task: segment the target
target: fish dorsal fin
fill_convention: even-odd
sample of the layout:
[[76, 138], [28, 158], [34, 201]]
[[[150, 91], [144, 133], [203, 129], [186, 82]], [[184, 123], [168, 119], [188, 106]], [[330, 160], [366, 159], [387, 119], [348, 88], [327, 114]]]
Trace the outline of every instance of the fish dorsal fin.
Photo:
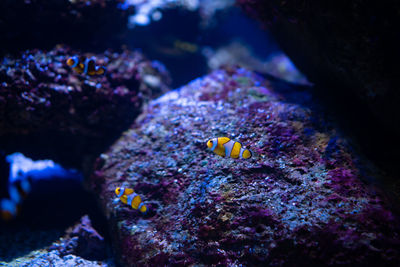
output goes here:
[[134, 190], [130, 188], [125, 188], [124, 195], [129, 195], [135, 192], [134, 191]]
[[219, 137], [218, 139], [218, 143], [219, 145], [223, 145], [231, 140], [230, 138], [226, 137]]

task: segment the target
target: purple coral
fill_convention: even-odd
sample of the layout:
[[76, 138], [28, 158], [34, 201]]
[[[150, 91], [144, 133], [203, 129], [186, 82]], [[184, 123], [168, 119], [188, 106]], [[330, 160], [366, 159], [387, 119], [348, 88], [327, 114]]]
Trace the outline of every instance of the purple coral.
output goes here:
[[[115, 243], [122, 264], [133, 265], [133, 261], [145, 265], [159, 264], [172, 265], [178, 263], [217, 265], [294, 265], [299, 262], [322, 265], [383, 263], [394, 264], [400, 262], [400, 258], [392, 252], [400, 250], [395, 242], [400, 231], [395, 214], [386, 207], [387, 200], [362, 181], [364, 168], [368, 166], [370, 178], [378, 179], [382, 175], [351, 148], [349, 140], [333, 131], [332, 122], [315, 109], [312, 102], [293, 103], [274, 91], [282, 84], [266, 80], [244, 69], [231, 68], [224, 70], [218, 70], [152, 102], [145, 116], [111, 147], [91, 182], [106, 214], [112, 215], [114, 233], [118, 238]], [[220, 158], [207, 150], [203, 142], [212, 136], [231, 134], [234, 139], [247, 144], [259, 156], [247, 161]], [[131, 184], [155, 210], [150, 216], [142, 217], [113, 203], [115, 185]], [[379, 213], [388, 219], [379, 221], [374, 219]], [[391, 227], [391, 235], [384, 227]]]

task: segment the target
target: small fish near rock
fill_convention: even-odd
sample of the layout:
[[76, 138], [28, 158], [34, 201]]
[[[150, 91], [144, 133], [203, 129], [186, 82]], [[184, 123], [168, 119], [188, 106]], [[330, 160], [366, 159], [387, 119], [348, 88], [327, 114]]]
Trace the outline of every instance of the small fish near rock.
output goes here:
[[[258, 74], [242, 68], [228, 68], [217, 70], [182, 87], [150, 103], [144, 115], [117, 141], [101, 156], [107, 161], [96, 166], [88, 181], [105, 214], [109, 214], [115, 240], [113, 245], [122, 266], [296, 266], [309, 266], [400, 266], [400, 224], [392, 204], [385, 195], [364, 180], [376, 182], [384, 178], [384, 173], [361, 156], [333, 119], [311, 96], [309, 90], [298, 91], [297, 87], [277, 80], [265, 79]], [[109, 196], [116, 187], [116, 183], [127, 185], [133, 184], [151, 200], [149, 211], [157, 211], [156, 216], [133, 216], [129, 213], [115, 212], [114, 199]], [[223, 146], [229, 141], [238, 141], [252, 150], [252, 158], [248, 160], [232, 160], [206, 154], [206, 140], [217, 142], [222, 155], [226, 154]], [[326, 147], [333, 138], [337, 146], [330, 145], [335, 152], [326, 154]], [[253, 97], [254, 90], [269, 97]], [[223, 139], [220, 133], [233, 133]], [[293, 98], [304, 100], [294, 103]]]
[[115, 192], [118, 197], [123, 203], [128, 205], [132, 207], [133, 209], [137, 209], [143, 213], [147, 212], [147, 208], [143, 203], [140, 196], [136, 193], [135, 193], [133, 189], [121, 187], [116, 187]]
[[214, 138], [209, 140], [207, 143], [207, 147], [216, 154], [222, 157], [230, 157], [235, 159], [239, 158], [242, 159], [248, 159], [252, 157], [252, 152], [249, 150], [243, 147], [241, 143], [234, 141], [227, 137], [217, 137], [219, 138]]
[[90, 58], [85, 58], [84, 56], [78, 57], [79, 56], [74, 56], [69, 58], [68, 58], [66, 62], [68, 66], [70, 66], [73, 70], [79, 74], [86, 74], [91, 76], [98, 75], [104, 75], [106, 70], [106, 68], [102, 66], [96, 66], [95, 60], [96, 59], [92, 57]]

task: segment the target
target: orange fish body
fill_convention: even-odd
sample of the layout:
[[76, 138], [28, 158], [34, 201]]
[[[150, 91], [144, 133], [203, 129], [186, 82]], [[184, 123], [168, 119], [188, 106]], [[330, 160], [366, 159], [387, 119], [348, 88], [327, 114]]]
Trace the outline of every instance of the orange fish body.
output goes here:
[[96, 66], [94, 58], [88, 58], [82, 57], [74, 56], [67, 59], [67, 65], [71, 67], [73, 70], [79, 74], [86, 74], [91, 76], [98, 75], [103, 75], [105, 72], [105, 68], [102, 66]]
[[147, 207], [142, 203], [141, 197], [137, 194], [135, 193], [133, 189], [121, 187], [122, 188], [118, 187], [114, 190], [117, 196], [123, 203], [128, 205], [132, 207], [133, 209], [137, 209], [141, 211], [143, 213], [147, 211]]
[[212, 151], [218, 155], [222, 157], [230, 157], [236, 159], [238, 158], [243, 159], [248, 159], [252, 157], [252, 155], [251, 151], [247, 149], [242, 147], [241, 143], [234, 141], [227, 137], [217, 137], [219, 138], [214, 138], [209, 140], [207, 143], [207, 147]]

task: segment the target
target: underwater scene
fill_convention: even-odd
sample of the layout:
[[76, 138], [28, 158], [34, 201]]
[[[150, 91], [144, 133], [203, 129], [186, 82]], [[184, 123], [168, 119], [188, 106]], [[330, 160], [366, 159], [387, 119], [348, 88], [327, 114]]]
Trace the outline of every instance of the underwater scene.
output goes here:
[[399, 166], [400, 137], [399, 88], [400, 36], [396, 21], [400, 19], [400, 2], [280, 0], [0, 0], [0, 266], [123, 266], [400, 266], [400, 183]]

